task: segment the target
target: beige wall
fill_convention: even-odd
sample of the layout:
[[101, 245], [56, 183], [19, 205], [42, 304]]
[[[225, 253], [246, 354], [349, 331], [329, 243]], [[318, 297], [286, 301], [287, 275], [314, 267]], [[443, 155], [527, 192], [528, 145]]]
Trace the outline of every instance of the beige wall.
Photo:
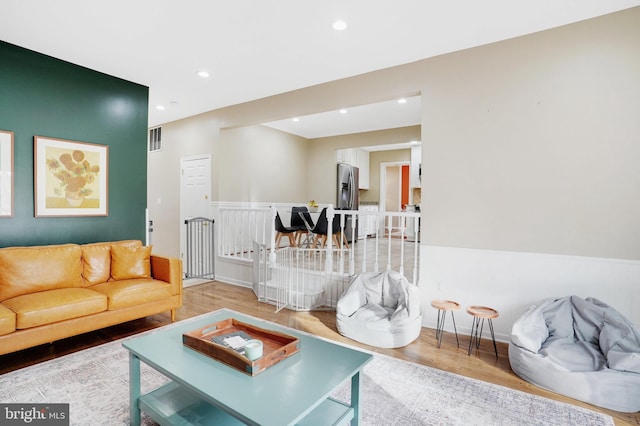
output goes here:
[[215, 172], [219, 167], [220, 156], [215, 142], [219, 137], [218, 127], [208, 120], [203, 120], [200, 115], [162, 126], [162, 150], [148, 154], [148, 179], [147, 202], [150, 218], [154, 223], [154, 231], [151, 236], [151, 241], [154, 247], [154, 252], [176, 257], [180, 257], [180, 234], [183, 224], [180, 215], [180, 198], [181, 166], [180, 162], [182, 158], [210, 154], [212, 158], [212, 180], [211, 193], [212, 199], [216, 199], [218, 195], [218, 189], [215, 183], [219, 180]]
[[640, 259], [640, 50], [640, 9], [437, 58], [425, 68], [425, 83], [422, 88], [423, 122], [423, 217], [425, 242], [432, 245], [629, 259]]
[[307, 184], [308, 140], [303, 138], [260, 125], [255, 125], [221, 131], [220, 155], [224, 160], [219, 163], [219, 197], [215, 200], [224, 201], [257, 202], [307, 202]]

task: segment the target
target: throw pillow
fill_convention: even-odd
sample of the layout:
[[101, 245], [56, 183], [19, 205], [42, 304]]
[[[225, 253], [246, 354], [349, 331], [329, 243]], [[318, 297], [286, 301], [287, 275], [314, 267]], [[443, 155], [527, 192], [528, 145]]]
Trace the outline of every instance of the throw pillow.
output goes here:
[[111, 262], [110, 255], [110, 244], [88, 244], [82, 246], [83, 276], [88, 285], [92, 285], [108, 281], [110, 274], [110, 266]]
[[131, 247], [111, 245], [111, 276], [113, 280], [118, 280], [138, 278], [151, 278], [150, 264], [151, 246]]

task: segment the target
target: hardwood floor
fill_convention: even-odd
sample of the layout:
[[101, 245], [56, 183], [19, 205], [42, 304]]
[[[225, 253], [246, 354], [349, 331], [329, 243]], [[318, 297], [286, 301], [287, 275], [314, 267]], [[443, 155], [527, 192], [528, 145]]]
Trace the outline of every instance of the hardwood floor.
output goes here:
[[[184, 306], [177, 311], [176, 320], [181, 320], [222, 308], [228, 308], [330, 339], [365, 348], [369, 350], [500, 385], [609, 414], [614, 418], [616, 425], [640, 425], [640, 413], [621, 413], [603, 409], [538, 388], [518, 378], [510, 369], [506, 344], [498, 342], [499, 359], [496, 359], [492, 344], [487, 340], [483, 340], [479, 351], [467, 354], [468, 336], [460, 336], [460, 349], [456, 345], [455, 335], [445, 332], [441, 348], [437, 348], [434, 329], [424, 328], [419, 338], [408, 346], [397, 349], [384, 349], [367, 346], [343, 337], [337, 332], [335, 322], [335, 311], [296, 312], [287, 310], [276, 313], [274, 306], [258, 302], [252, 290], [219, 282], [210, 282], [184, 289]], [[165, 325], [170, 323], [169, 313], [164, 313], [93, 332], [10, 354], [0, 356], [0, 375], [5, 373], [37, 363]], [[423, 313], [427, 315], [437, 315], [434, 310]]]

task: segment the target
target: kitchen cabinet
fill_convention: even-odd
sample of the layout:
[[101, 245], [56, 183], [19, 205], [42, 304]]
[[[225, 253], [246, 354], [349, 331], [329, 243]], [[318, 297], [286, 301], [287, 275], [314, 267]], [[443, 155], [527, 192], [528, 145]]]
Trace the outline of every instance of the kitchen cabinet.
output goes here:
[[378, 224], [378, 215], [366, 215], [367, 212], [379, 212], [379, 205], [362, 205], [358, 208], [360, 212], [365, 213], [365, 215], [361, 215], [358, 226], [358, 238], [361, 239], [366, 236], [375, 235]]
[[355, 161], [353, 149], [339, 149], [341, 150], [337, 150], [337, 161], [340, 162], [347, 163], [351, 165], [355, 165]]
[[357, 166], [359, 169], [359, 189], [369, 189], [370, 185], [369, 171], [370, 167], [370, 152], [362, 149], [357, 149], [357, 155], [356, 153], [357, 161]]
[[337, 161], [347, 163], [359, 168], [359, 189], [369, 189], [370, 184], [369, 171], [370, 153], [366, 150], [358, 148], [351, 148], [347, 149], [342, 149], [337, 151]]
[[410, 172], [409, 181], [409, 186], [412, 188], [417, 188], [421, 187], [420, 169], [421, 167], [421, 146], [411, 146]]

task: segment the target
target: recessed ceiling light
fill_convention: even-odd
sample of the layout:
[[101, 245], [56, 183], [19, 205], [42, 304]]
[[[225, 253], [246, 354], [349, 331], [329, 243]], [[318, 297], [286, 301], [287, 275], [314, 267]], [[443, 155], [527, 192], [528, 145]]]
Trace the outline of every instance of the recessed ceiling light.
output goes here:
[[157, 104], [156, 109], [160, 110], [164, 110], [166, 108], [162, 105], [158, 105]]
[[341, 20], [335, 20], [333, 24], [333, 29], [337, 31], [342, 31], [346, 30], [347, 26], [347, 24], [345, 21]]
[[398, 98], [398, 103], [400, 104], [404, 104], [407, 103], [407, 99], [405, 98], [400, 98], [399, 100]]
[[199, 76], [203, 78], [208, 78], [210, 75], [210, 73], [206, 71], [202, 70], [197, 73], [198, 75]]
[[343, 108], [338, 111], [342, 114], [347, 114], [348, 112], [348, 110], [344, 108]]
[[301, 120], [297, 117], [295, 117], [291, 120], [294, 122], [298, 122]]

